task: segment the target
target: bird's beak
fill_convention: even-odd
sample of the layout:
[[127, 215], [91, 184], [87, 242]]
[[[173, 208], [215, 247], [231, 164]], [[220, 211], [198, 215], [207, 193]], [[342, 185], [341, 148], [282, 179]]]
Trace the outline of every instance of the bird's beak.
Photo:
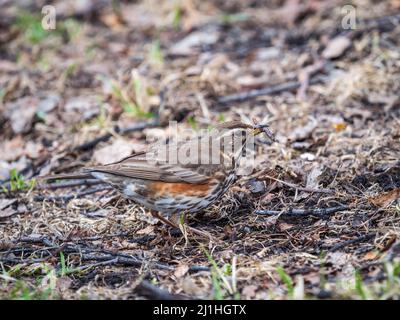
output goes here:
[[260, 128], [254, 128], [253, 131], [253, 135], [255, 136], [263, 132], [264, 131]]
[[273, 142], [277, 141], [276, 140], [275, 137], [273, 133], [269, 128], [267, 125], [256, 125], [253, 130], [253, 135], [255, 136], [262, 133], [265, 133], [268, 138]]

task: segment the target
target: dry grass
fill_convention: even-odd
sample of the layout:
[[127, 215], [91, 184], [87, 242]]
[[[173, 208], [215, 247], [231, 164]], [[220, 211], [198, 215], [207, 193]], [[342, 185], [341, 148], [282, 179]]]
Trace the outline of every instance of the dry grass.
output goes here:
[[[373, 30], [361, 33], [342, 57], [326, 62], [324, 82], [309, 86], [306, 101], [296, 100], [296, 92], [283, 92], [274, 96], [262, 96], [226, 106], [216, 104], [216, 97], [295, 79], [301, 69], [311, 64], [324, 46], [323, 31], [335, 27], [340, 15], [340, 4], [333, 10], [322, 8], [296, 23], [307, 36], [292, 42], [284, 36], [295, 36], [283, 21], [279, 28], [258, 20], [234, 21], [223, 25], [222, 13], [229, 10], [251, 15], [255, 12], [245, 7], [221, 8], [214, 1], [199, 5], [193, 0], [193, 11], [183, 6], [181, 19], [168, 7], [157, 9], [151, 1], [140, 5], [140, 10], [131, 4], [125, 8], [138, 12], [147, 6], [164, 19], [144, 21], [132, 34], [133, 25], [118, 23], [109, 9], [101, 11], [99, 23], [75, 21], [79, 27], [66, 43], [58, 36], [46, 37], [29, 49], [24, 33], [17, 33], [9, 44], [0, 44], [5, 50], [0, 59], [13, 61], [0, 77], [0, 83], [3, 88], [0, 108], [1, 146], [0, 165], [26, 170], [25, 177], [16, 178], [23, 190], [0, 193], [0, 201], [17, 199], [0, 211], [0, 297], [4, 299], [121, 299], [154, 298], [151, 293], [143, 294], [140, 284], [145, 280], [176, 295], [212, 299], [296, 299], [335, 298], [364, 299], [373, 298], [398, 299], [400, 291], [399, 272], [400, 209], [398, 200], [384, 193], [400, 189], [399, 27], [381, 31]], [[33, 176], [50, 172], [66, 172], [94, 162], [94, 153], [120, 139], [132, 144], [134, 152], [143, 147], [145, 135], [170, 135], [163, 125], [166, 120], [179, 120], [181, 128], [200, 127], [234, 118], [268, 120], [279, 141], [273, 144], [259, 142], [255, 171], [252, 176], [242, 177], [218, 203], [199, 215], [187, 215], [186, 224], [211, 233], [213, 241], [181, 234], [157, 223], [145, 209], [109, 190], [75, 196], [99, 186], [83, 186], [65, 189], [47, 190], [25, 188], [23, 181]], [[42, 97], [50, 92], [55, 93], [60, 101], [55, 108], [32, 119], [30, 129], [17, 134], [6, 111], [9, 104], [25, 96]], [[216, 35], [220, 41], [191, 49], [191, 55], [178, 57], [170, 53], [171, 46], [186, 36], [190, 26]], [[160, 127], [120, 136], [113, 128], [147, 120], [147, 116], [157, 112], [161, 102]], [[346, 204], [346, 210], [323, 216], [313, 215], [294, 216], [285, 214], [290, 208], [325, 208]], [[108, 132], [112, 133], [111, 138], [87, 151], [71, 151], [76, 146]], [[67, 106], [73, 96], [83, 99], [89, 95], [95, 96], [96, 106], [91, 102], [85, 110]], [[393, 14], [390, 4], [374, 6], [376, 16]], [[75, 195], [71, 201], [37, 200], [37, 196], [60, 196]], [[279, 216], [256, 215], [255, 210], [282, 210]], [[334, 192], [306, 192], [303, 188], [329, 189]], [[267, 59], [261, 50], [266, 47], [275, 47]], [[263, 9], [266, 13], [278, 9], [273, 3]], [[361, 20], [371, 13], [360, 11]], [[254, 192], [255, 185], [263, 187], [261, 192]], [[83, 120], [84, 111], [93, 115]], [[178, 30], [171, 22], [175, 16]]]

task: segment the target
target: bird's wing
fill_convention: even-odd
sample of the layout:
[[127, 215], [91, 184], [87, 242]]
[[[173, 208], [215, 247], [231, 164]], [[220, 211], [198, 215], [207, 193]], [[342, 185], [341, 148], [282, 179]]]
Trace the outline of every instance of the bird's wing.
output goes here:
[[195, 166], [184, 166], [177, 164], [165, 164], [146, 158], [146, 153], [129, 157], [117, 163], [101, 166], [96, 166], [85, 169], [86, 172], [100, 172], [125, 177], [133, 178], [156, 181], [172, 182], [205, 183], [211, 178], [208, 176], [198, 173]]

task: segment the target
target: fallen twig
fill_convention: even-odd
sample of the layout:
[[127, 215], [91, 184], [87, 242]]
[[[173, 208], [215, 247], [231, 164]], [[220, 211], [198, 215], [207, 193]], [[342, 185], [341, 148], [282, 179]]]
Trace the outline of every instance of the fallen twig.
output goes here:
[[[25, 249], [29, 249], [20, 253], [18, 258], [7, 256], [18, 248], [1, 252], [0, 261], [1, 262], [12, 264], [27, 263], [34, 263], [46, 261], [51, 258], [57, 256], [61, 252], [70, 255], [79, 255], [81, 261], [96, 261], [96, 263], [90, 265], [92, 266], [119, 265], [141, 267], [145, 264], [149, 265], [152, 267], [163, 270], [173, 271], [175, 267], [162, 263], [149, 261], [145, 261], [139, 258], [126, 254], [111, 251], [100, 248], [91, 248], [87, 246], [75, 245], [71, 245], [67, 243], [63, 243], [58, 246], [54, 244], [47, 238], [43, 236], [37, 237], [24, 237], [15, 241], [19, 242], [23, 242], [41, 244], [45, 245], [48, 252], [46, 256], [42, 256], [39, 258], [31, 258], [32, 254], [32, 250], [28, 250], [31, 248], [23, 248]], [[24, 252], [30, 252], [30, 259], [24, 259]], [[39, 248], [35, 248], [35, 251], [44, 251]], [[85, 268], [89, 266], [84, 266]]]
[[[5, 251], [0, 251], [0, 262], [16, 264], [21, 263], [27, 263], [42, 262], [47, 260], [52, 257], [56, 256], [61, 251], [67, 254], [79, 254], [81, 261], [96, 261], [96, 263], [75, 268], [81, 270], [91, 267], [111, 265], [118, 265], [140, 267], [145, 263], [151, 266], [162, 270], [173, 271], [176, 267], [154, 261], [144, 261], [138, 258], [124, 253], [114, 252], [100, 248], [91, 248], [86, 245], [78, 245], [79, 241], [85, 240], [92, 241], [111, 237], [128, 236], [128, 233], [119, 233], [98, 237], [89, 237], [59, 240], [63, 243], [58, 245], [50, 240], [47, 236], [42, 235], [30, 236], [25, 236], [17, 239], [12, 243], [30, 243], [41, 244], [46, 247], [42, 248], [18, 247], [20, 248], [13, 247]], [[42, 252], [47, 251], [47, 256], [36, 259], [23, 259], [24, 253]], [[189, 267], [189, 272], [210, 271], [209, 266], [194, 265]], [[12, 253], [18, 253], [23, 256], [19, 258], [9, 257], [6, 256]], [[138, 242], [149, 238], [147, 236], [139, 238], [135, 238], [132, 242]], [[72, 241], [74, 245], [67, 243]]]
[[[220, 97], [217, 99], [217, 103], [222, 104], [226, 104], [234, 102], [242, 102], [259, 96], [266, 95], [271, 95], [278, 94], [285, 91], [292, 91], [297, 89], [301, 86], [300, 82], [296, 81], [291, 81], [283, 83], [274, 85], [266, 87], [243, 92], [229, 95]], [[322, 77], [315, 77], [309, 80], [309, 84], [315, 84], [322, 81]]]
[[188, 271], [191, 272], [208, 271], [210, 271], [210, 267], [206, 266], [196, 265], [192, 266], [190, 266]]
[[102, 261], [94, 263], [87, 265], [77, 266], [79, 267], [73, 268], [73, 270], [74, 272], [85, 271], [89, 269], [94, 268], [100, 266], [106, 266], [113, 265], [117, 262], [118, 258], [116, 258], [106, 261]]
[[109, 186], [104, 186], [106, 187], [92, 189], [78, 193], [72, 195], [56, 196], [36, 196], [32, 199], [35, 201], [39, 201], [38, 202], [47, 200], [48, 201], [60, 201], [67, 202], [75, 198], [79, 198], [88, 195], [99, 192], [109, 190], [107, 191], [113, 190], [113, 188]]
[[[111, 255], [100, 255], [84, 254], [80, 257], [82, 261], [96, 261], [103, 262], [105, 266], [106, 265], [116, 265], [116, 264], [133, 266], [137, 267], [141, 267], [143, 263], [144, 262], [134, 257], [122, 257], [117, 255], [119, 254]], [[163, 270], [164, 269], [169, 269], [169, 267], [165, 265], [161, 265]], [[69, 252], [69, 254], [73, 254], [75, 252]]]
[[291, 208], [286, 211], [264, 210], [256, 210], [255, 213], [259, 215], [280, 215], [301, 216], [309, 216], [307, 215], [324, 216], [329, 215], [339, 211], [343, 211], [348, 209], [350, 207], [342, 205], [340, 206], [333, 207], [327, 208], [318, 208], [312, 209], [314, 208], [306, 209], [297, 209]]
[[300, 101], [306, 101], [306, 96], [307, 98], [306, 92], [311, 82], [311, 80], [310, 80], [315, 74], [319, 72], [325, 67], [326, 63], [327, 63], [325, 59], [321, 59], [314, 62], [314, 64], [308, 66], [301, 70], [298, 76], [299, 81], [300, 85], [297, 92], [297, 99]]
[[376, 233], [369, 233], [358, 237], [357, 238], [348, 240], [337, 244], [332, 247], [329, 251], [332, 252], [336, 251], [350, 245], [368, 240], [369, 240], [375, 237], [376, 235]]
[[81, 179], [83, 180], [75, 181], [71, 181], [60, 183], [45, 184], [37, 186], [34, 190], [51, 190], [63, 188], [68, 188], [80, 186], [90, 186], [100, 184], [104, 184], [104, 182], [96, 179]]
[[[175, 269], [171, 266], [157, 262], [146, 261], [146, 262], [141, 259], [135, 257], [127, 254], [115, 252], [108, 250], [103, 249], [77, 246], [66, 245], [62, 250], [66, 253], [71, 254], [78, 254], [81, 256], [81, 260], [107, 261], [116, 260], [112, 263], [122, 265], [127, 265], [131, 266], [140, 267], [145, 263], [149, 265], [153, 266], [159, 269], [169, 270], [170, 271]], [[99, 254], [92, 254], [97, 253]]]
[[6, 258], [0, 257], [0, 263], [17, 265], [18, 264], [32, 264], [44, 262], [48, 260], [52, 256], [47, 256], [43, 258], [31, 259], [26, 259], [10, 258]]
[[32, 237], [28, 236], [26, 237], [22, 237], [17, 240], [17, 242], [34, 243], [41, 243], [45, 245], [46, 246], [52, 247], [56, 245], [47, 238], [49, 237], [43, 236], [38, 236]]

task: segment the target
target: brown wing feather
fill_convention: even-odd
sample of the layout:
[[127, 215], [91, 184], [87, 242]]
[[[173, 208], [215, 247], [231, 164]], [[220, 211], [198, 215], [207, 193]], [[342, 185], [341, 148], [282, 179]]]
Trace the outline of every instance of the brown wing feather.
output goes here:
[[75, 174], [60, 174], [50, 175], [38, 177], [39, 180], [47, 181], [58, 180], [72, 180], [87, 179], [91, 179], [95, 178], [88, 173], [77, 173]]
[[144, 159], [136, 159], [130, 158], [126, 161], [122, 162], [116, 164], [87, 168], [87, 172], [100, 172], [132, 178], [156, 181], [171, 182], [203, 183], [207, 182], [210, 178], [208, 176], [200, 174], [194, 169], [186, 168], [177, 166], [161, 165], [150, 163]]
[[[195, 184], [198, 183], [207, 183], [211, 178], [205, 174], [200, 174], [198, 171], [202, 164], [190, 164], [186, 165], [178, 164], [169, 164], [165, 160], [165, 155], [157, 153], [162, 146], [154, 147], [153, 145], [147, 153], [144, 152], [133, 155], [111, 164], [87, 168], [85, 172], [99, 172], [126, 177], [153, 181], [172, 182], [183, 182]], [[178, 149], [181, 144], [177, 145], [173, 143], [168, 146], [172, 150]], [[195, 142], [194, 140], [192, 141], [187, 141], [182, 144], [190, 144]], [[197, 163], [198, 159], [196, 158], [194, 162]]]
[[[209, 164], [207, 166], [208, 174], [200, 174], [198, 169], [202, 168], [202, 164], [174, 165], [162, 164], [164, 161], [157, 161], [157, 152], [160, 147], [156, 145], [150, 148], [149, 152], [143, 152], [132, 155], [113, 163], [105, 165], [86, 168], [81, 175], [71, 176], [58, 176], [62, 179], [70, 178], [88, 178], [91, 172], [100, 172], [119, 176], [146, 180], [168, 182], [182, 182], [195, 184], [208, 182], [213, 171], [219, 167]], [[218, 125], [217, 129], [247, 128], [252, 127], [239, 121], [232, 121]], [[172, 143], [169, 147], [175, 149], [193, 143], [199, 143], [198, 137], [190, 141]], [[195, 158], [194, 164], [200, 159]], [[150, 159], [155, 161], [148, 161]]]

